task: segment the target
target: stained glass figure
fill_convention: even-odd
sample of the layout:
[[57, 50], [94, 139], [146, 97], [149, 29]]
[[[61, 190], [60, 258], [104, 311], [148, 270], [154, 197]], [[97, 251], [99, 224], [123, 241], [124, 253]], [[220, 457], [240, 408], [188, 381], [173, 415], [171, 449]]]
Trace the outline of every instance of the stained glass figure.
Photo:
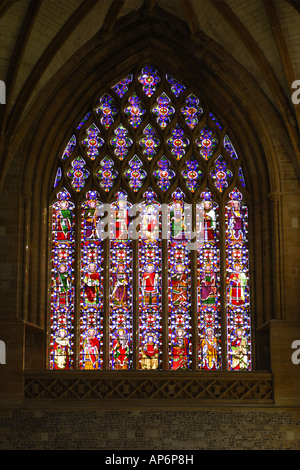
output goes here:
[[185, 369], [191, 368], [191, 354], [192, 350], [191, 343], [190, 284], [190, 252], [189, 247], [191, 224], [191, 215], [189, 205], [184, 203], [184, 193], [178, 188], [173, 194], [173, 201], [169, 206], [170, 238], [168, 244], [169, 299], [169, 358], [170, 368], [174, 370]]
[[199, 152], [205, 160], [209, 160], [209, 159], [213, 154], [218, 142], [217, 138], [213, 136], [213, 132], [208, 125], [204, 126], [200, 133], [199, 139], [198, 137], [195, 141], [195, 142], [199, 149]]
[[142, 88], [145, 94], [149, 97], [151, 97], [156, 90], [157, 85], [161, 80], [158, 74], [156, 69], [150, 66], [149, 66], [142, 68], [141, 74], [138, 78], [138, 80], [142, 86]]
[[251, 338], [250, 315], [249, 265], [248, 238], [248, 210], [241, 193], [235, 188], [229, 195], [230, 200], [226, 206], [225, 214], [226, 236], [226, 258], [227, 280], [227, 330], [228, 352], [228, 368], [231, 370], [251, 370]]
[[86, 164], [84, 160], [80, 157], [78, 157], [72, 161], [72, 168], [67, 172], [67, 176], [71, 179], [71, 183], [74, 189], [78, 192], [83, 188], [86, 182], [85, 180], [89, 177], [89, 172], [84, 167]]
[[82, 145], [86, 148], [86, 153], [91, 160], [95, 160], [95, 159], [99, 154], [99, 148], [103, 146], [104, 142], [104, 140], [99, 136], [100, 132], [96, 125], [93, 123], [86, 131], [87, 137], [82, 141]]
[[132, 368], [132, 307], [133, 303], [132, 284], [132, 240], [128, 239], [130, 205], [127, 201], [127, 196], [125, 192], [121, 190], [116, 194], [116, 201], [111, 204], [111, 213], [112, 227], [110, 245], [110, 368], [115, 370], [128, 369]]
[[116, 136], [112, 138], [110, 142], [114, 150], [115, 155], [121, 160], [123, 160], [126, 155], [128, 154], [129, 148], [133, 145], [133, 141], [128, 137], [127, 138], [128, 131], [121, 123], [114, 132]]
[[139, 296], [140, 316], [139, 357], [140, 369], [154, 369], [161, 368], [162, 341], [161, 336], [162, 327], [161, 322], [161, 265], [162, 261], [161, 254], [160, 204], [156, 200], [156, 195], [152, 189], [150, 187], [144, 194], [144, 201], [139, 205], [140, 219], [139, 258]]
[[82, 203], [81, 245], [81, 307], [80, 330], [80, 368], [86, 370], [90, 369], [94, 370], [102, 368], [103, 356], [103, 277], [102, 273], [103, 257], [103, 251], [101, 227], [101, 221], [104, 210], [102, 205], [99, 201], [99, 194], [95, 191], [89, 191], [86, 196], [86, 201]]
[[76, 138], [74, 134], [70, 139], [61, 157], [63, 160], [69, 157], [72, 153], [76, 145]]
[[170, 123], [172, 116], [175, 112], [175, 111], [174, 107], [170, 105], [171, 101], [167, 95], [165, 94], [167, 93], [162, 93], [157, 99], [157, 105], [153, 107], [152, 111], [155, 116], [156, 116], [156, 120], [159, 125], [162, 129], [165, 129], [168, 124]]
[[130, 85], [131, 84], [133, 79], [133, 75], [131, 74], [127, 76], [111, 88], [119, 95], [120, 99], [121, 98], [125, 95], [128, 90], [128, 85]]
[[169, 160], [164, 156], [162, 156], [160, 160], [157, 163], [157, 168], [156, 166], [153, 172], [153, 175], [156, 180], [156, 183], [161, 190], [163, 191], [167, 191], [171, 184], [171, 180], [175, 177], [175, 172], [168, 168], [171, 164]]
[[107, 156], [106, 156], [101, 160], [100, 164], [101, 168], [96, 172], [96, 176], [99, 180], [100, 186], [107, 192], [111, 190], [113, 186], [118, 175], [118, 172], [113, 168], [114, 164], [114, 162]]
[[225, 134], [223, 143], [224, 147], [228, 153], [233, 159], [237, 160], [238, 158], [238, 156], [236, 152], [228, 135], [226, 135]]
[[222, 192], [228, 187], [228, 181], [232, 178], [233, 174], [228, 168], [228, 164], [225, 159], [221, 156], [219, 156], [215, 162], [214, 166], [210, 173], [211, 176], [214, 181], [214, 184], [219, 191]]
[[51, 314], [50, 337], [50, 369], [68, 369], [73, 367], [73, 342], [74, 320], [74, 211], [75, 205], [70, 199], [70, 195], [65, 188], [57, 194], [57, 200], [52, 207], [52, 274], [51, 297]]
[[187, 124], [191, 129], [195, 128], [199, 121], [200, 116], [203, 114], [203, 110], [199, 105], [199, 99], [194, 95], [192, 94], [187, 97], [185, 101], [185, 106], [181, 107], [181, 111], [185, 118], [185, 120]]
[[177, 160], [179, 160], [185, 155], [186, 151], [186, 147], [188, 147], [189, 143], [190, 143], [188, 139], [184, 137], [184, 130], [178, 125], [180, 124], [176, 124], [175, 128], [172, 131], [172, 135], [171, 137], [167, 139], [167, 143], [171, 148], [171, 153], [175, 156]]
[[178, 98], [180, 94], [181, 94], [186, 90], [186, 86], [181, 83], [171, 76], [172, 75], [166, 74], [166, 78], [168, 83], [169, 83], [171, 90], [175, 95]]
[[155, 131], [149, 123], [145, 128], [143, 133], [145, 137], [139, 140], [139, 145], [141, 146], [143, 153], [148, 159], [150, 162], [155, 155], [156, 155], [157, 149], [160, 143], [159, 139], [155, 137]]
[[96, 109], [97, 114], [99, 114], [101, 124], [107, 129], [114, 123], [114, 119], [116, 114], [117, 114], [117, 108], [113, 106], [113, 102], [114, 102], [113, 98], [108, 94], [104, 94], [100, 99], [100, 105]]
[[212, 193], [207, 189], [201, 193], [202, 202], [198, 204], [196, 209], [197, 221], [198, 245], [197, 259], [198, 261], [198, 321], [199, 343], [199, 368], [203, 370], [217, 370], [221, 369], [221, 326], [220, 300], [220, 263], [219, 240], [219, 209], [218, 204], [213, 201]]
[[140, 125], [142, 121], [142, 117], [145, 113], [146, 112], [144, 108], [142, 108], [141, 104], [141, 100], [137, 95], [135, 92], [131, 97], [128, 98], [129, 106], [127, 106], [124, 110], [125, 115], [127, 115], [129, 123], [131, 124], [134, 129], [137, 129], [139, 125]]
[[139, 158], [135, 155], [129, 162], [129, 169], [125, 170], [124, 175], [129, 182], [129, 186], [133, 189], [133, 191], [137, 192], [143, 184], [143, 180], [146, 178], [147, 174], [142, 168], [141, 170], [142, 164], [142, 163]]
[[189, 190], [194, 194], [195, 190], [199, 187], [199, 182], [201, 178], [202, 174], [202, 172], [199, 168], [199, 164], [195, 158], [192, 158], [186, 162], [185, 167], [181, 172], [182, 176], [184, 177], [185, 183]]

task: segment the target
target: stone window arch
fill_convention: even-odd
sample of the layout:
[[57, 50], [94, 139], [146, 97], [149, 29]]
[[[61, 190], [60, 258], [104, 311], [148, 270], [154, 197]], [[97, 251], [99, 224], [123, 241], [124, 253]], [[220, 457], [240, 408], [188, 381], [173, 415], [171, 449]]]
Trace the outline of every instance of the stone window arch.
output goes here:
[[135, 370], [247, 370], [252, 370], [251, 310], [249, 238], [248, 230], [250, 201], [242, 155], [238, 155], [233, 144], [234, 137], [201, 102], [201, 97], [186, 83], [182, 83], [160, 67], [146, 64], [107, 86], [105, 91], [93, 101], [80, 122], [76, 123], [68, 141], [58, 160], [51, 196], [51, 267], [49, 275], [51, 293], [48, 365], [50, 369]]

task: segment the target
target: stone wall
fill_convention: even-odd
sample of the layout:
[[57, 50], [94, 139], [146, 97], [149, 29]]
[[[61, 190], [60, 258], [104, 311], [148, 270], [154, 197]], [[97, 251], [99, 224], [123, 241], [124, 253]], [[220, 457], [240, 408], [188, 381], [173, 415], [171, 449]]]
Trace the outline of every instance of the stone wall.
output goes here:
[[179, 409], [134, 409], [105, 410], [89, 409], [85, 410], [57, 409], [31, 409], [4, 411], [0, 412], [0, 450], [74, 450], [78, 449], [87, 450], [172, 450], [176, 451], [187, 450], [300, 450], [300, 411], [288, 411], [279, 408], [271, 410], [264, 408], [247, 409], [209, 407], [211, 408]]

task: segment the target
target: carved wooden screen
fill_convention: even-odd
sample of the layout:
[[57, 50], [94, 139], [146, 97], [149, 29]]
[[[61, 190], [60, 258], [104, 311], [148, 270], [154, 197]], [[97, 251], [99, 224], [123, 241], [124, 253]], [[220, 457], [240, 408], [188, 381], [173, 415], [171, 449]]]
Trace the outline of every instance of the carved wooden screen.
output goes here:
[[49, 369], [122, 370], [252, 370], [249, 274], [248, 215], [249, 200], [242, 168], [242, 158], [238, 156], [228, 133], [189, 87], [152, 66], [146, 66], [109, 87], [91, 104], [91, 108], [76, 127], [58, 161], [51, 202], [51, 291], [49, 335]]

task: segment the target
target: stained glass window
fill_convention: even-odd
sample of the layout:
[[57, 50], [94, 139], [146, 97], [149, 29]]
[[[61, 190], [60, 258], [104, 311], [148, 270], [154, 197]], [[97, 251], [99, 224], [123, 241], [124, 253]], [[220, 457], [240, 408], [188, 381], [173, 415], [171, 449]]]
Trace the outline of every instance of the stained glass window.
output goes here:
[[51, 198], [51, 257], [49, 341], [49, 369], [109, 370], [147, 370], [192, 371], [251, 370], [253, 361], [251, 335], [249, 219], [250, 200], [245, 163], [232, 134], [216, 114], [211, 113], [193, 87], [152, 65], [146, 65], [108, 85], [91, 103], [62, 146], [53, 175]]

